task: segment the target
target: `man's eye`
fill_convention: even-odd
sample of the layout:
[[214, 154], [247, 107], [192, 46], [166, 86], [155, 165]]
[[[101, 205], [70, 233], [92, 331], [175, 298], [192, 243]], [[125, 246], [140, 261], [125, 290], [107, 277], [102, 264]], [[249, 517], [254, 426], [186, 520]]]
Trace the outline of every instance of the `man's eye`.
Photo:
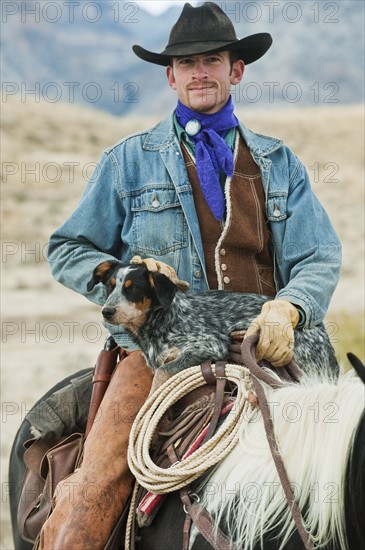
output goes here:
[[179, 62], [180, 65], [188, 65], [192, 63], [193, 61], [193, 60], [189, 58], [184, 58], [186, 59], [180, 59]]

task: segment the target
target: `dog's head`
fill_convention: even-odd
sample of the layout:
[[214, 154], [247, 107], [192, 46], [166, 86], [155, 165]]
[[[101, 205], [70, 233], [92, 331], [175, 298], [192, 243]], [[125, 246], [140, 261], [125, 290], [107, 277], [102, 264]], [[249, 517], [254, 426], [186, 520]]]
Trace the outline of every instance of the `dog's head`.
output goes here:
[[91, 291], [97, 283], [101, 283], [105, 285], [107, 292], [107, 299], [102, 311], [103, 318], [109, 323], [123, 326], [137, 336], [140, 329], [144, 324], [152, 311], [169, 308], [179, 288], [164, 275], [157, 272], [151, 272], [143, 265], [136, 265], [122, 264], [116, 261], [107, 261], [98, 265], [94, 270], [92, 277], [87, 286], [87, 290]]

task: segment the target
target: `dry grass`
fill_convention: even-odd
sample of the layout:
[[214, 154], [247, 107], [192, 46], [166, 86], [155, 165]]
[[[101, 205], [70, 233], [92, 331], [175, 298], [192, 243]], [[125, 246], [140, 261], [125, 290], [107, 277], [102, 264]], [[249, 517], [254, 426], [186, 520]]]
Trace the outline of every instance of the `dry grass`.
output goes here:
[[328, 316], [326, 323], [327, 329], [331, 336], [331, 340], [335, 349], [337, 357], [341, 364], [346, 365], [348, 362], [346, 356], [346, 354], [350, 351], [359, 357], [363, 361], [365, 362], [365, 346], [364, 342], [365, 326], [365, 320], [363, 311], [353, 313], [344, 311], [336, 313], [334, 313]]

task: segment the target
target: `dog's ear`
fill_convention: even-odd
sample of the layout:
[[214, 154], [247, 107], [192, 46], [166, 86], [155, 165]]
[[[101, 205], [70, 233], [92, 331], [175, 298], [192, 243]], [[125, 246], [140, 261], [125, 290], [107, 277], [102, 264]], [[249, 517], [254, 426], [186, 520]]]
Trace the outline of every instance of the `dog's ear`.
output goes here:
[[158, 301], [162, 307], [168, 307], [172, 302], [175, 296], [178, 291], [178, 287], [165, 275], [157, 272], [149, 272], [148, 276], [150, 284], [154, 291]]
[[89, 292], [93, 289], [95, 285], [101, 282], [105, 284], [114, 272], [120, 267], [121, 267], [121, 263], [117, 261], [105, 261], [100, 264], [94, 269], [93, 274], [91, 280], [87, 284], [87, 289]]

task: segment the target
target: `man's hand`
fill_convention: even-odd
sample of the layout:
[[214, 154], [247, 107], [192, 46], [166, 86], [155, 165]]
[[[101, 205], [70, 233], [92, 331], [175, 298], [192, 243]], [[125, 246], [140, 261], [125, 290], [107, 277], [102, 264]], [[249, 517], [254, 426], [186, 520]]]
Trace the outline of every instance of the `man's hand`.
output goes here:
[[149, 271], [156, 272], [163, 274], [169, 278], [174, 284], [176, 284], [181, 291], [186, 291], [190, 286], [188, 282], [181, 280], [177, 277], [176, 271], [165, 263], [157, 261], [152, 258], [147, 258], [143, 259], [139, 256], [135, 256], [131, 259], [130, 263], [136, 265], [142, 265], [146, 266]]
[[259, 333], [259, 340], [256, 349], [256, 360], [267, 359], [273, 366], [278, 367], [287, 365], [293, 357], [294, 349], [294, 329], [298, 323], [300, 318], [299, 313], [296, 307], [288, 301], [279, 299], [267, 302], [262, 306], [261, 314], [253, 320], [246, 333], [246, 337], [252, 335]]

